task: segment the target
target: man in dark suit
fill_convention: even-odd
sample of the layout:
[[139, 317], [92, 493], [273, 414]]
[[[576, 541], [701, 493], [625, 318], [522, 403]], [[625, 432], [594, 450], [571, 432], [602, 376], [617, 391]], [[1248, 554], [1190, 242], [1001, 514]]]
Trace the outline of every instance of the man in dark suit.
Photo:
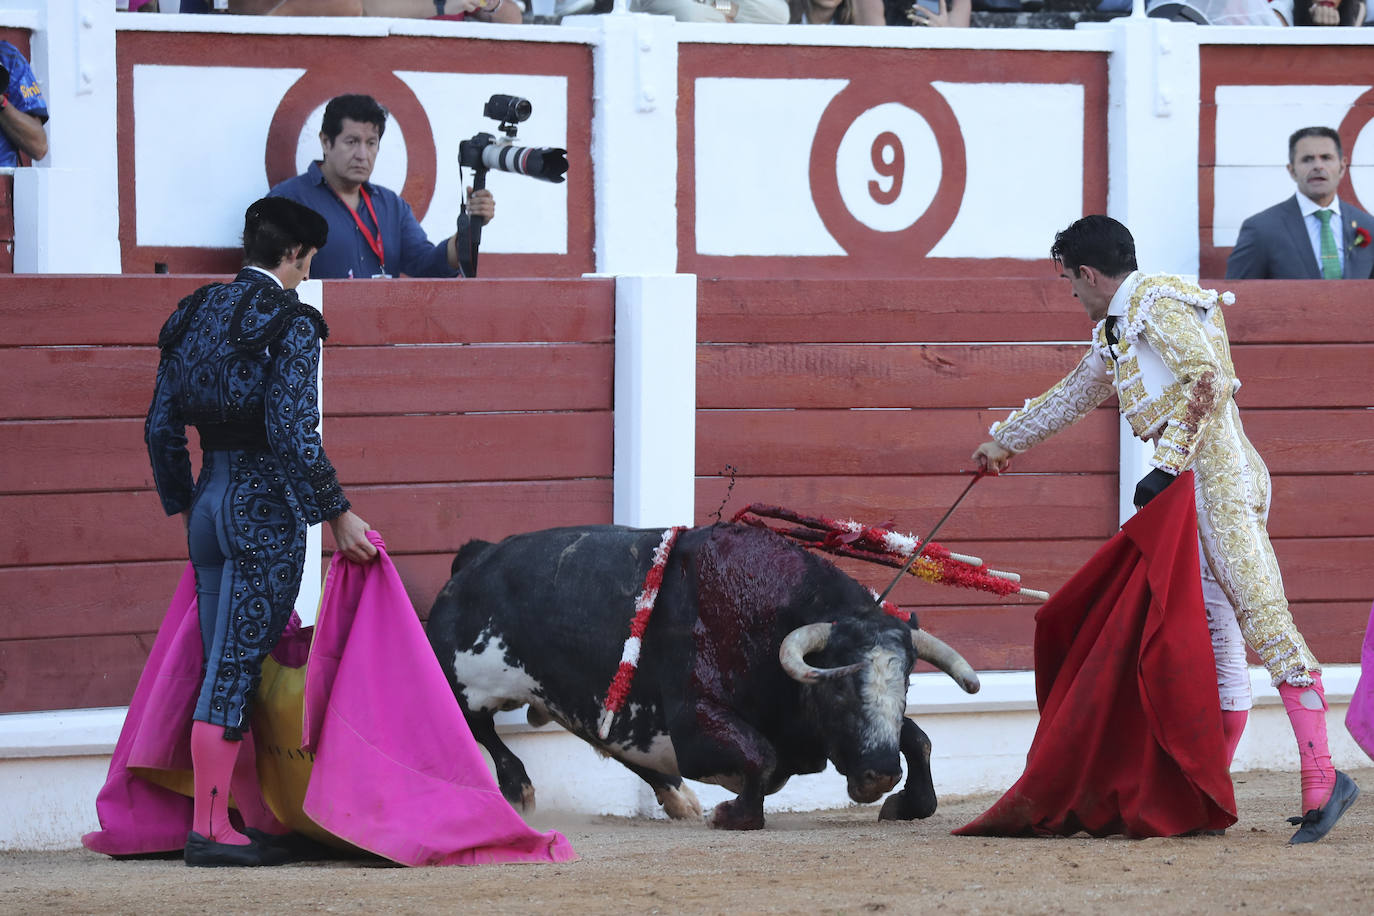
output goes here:
[[1295, 196], [1246, 219], [1227, 262], [1226, 279], [1374, 279], [1374, 218], [1348, 201], [1338, 199], [1335, 192], [1347, 169], [1338, 132], [1324, 126], [1299, 129], [1290, 137], [1288, 171], [1298, 187]]

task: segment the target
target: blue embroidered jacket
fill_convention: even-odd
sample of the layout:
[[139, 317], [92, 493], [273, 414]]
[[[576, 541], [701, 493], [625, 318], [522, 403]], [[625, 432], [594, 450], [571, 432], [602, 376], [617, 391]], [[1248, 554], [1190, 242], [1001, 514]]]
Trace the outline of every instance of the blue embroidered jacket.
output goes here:
[[[153, 399], [145, 422], [145, 435], [156, 487], [168, 516], [190, 508], [194, 491], [185, 427], [200, 426], [204, 443], [206, 429], [248, 430], [259, 450], [270, 450], [285, 474], [285, 499], [298, 519], [309, 525], [334, 518], [350, 507], [319, 437], [318, 376], [320, 344], [329, 334], [321, 313], [259, 271], [245, 267], [231, 283], [206, 285], [182, 300], [161, 331], [158, 343], [161, 353]], [[240, 445], [251, 450], [254, 443]]]

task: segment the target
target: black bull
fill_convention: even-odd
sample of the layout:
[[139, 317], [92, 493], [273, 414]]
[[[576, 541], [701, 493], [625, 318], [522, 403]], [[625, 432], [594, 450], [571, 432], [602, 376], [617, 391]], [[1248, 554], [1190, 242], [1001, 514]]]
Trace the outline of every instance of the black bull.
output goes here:
[[908, 677], [918, 657], [933, 662], [969, 692], [978, 690], [977, 676], [958, 654], [928, 634], [879, 610], [870, 591], [825, 560], [768, 531], [741, 525], [717, 525], [684, 530], [669, 557], [658, 599], [648, 623], [631, 692], [604, 742], [596, 735], [601, 706], [619, 662], [639, 594], [663, 531], [600, 526], [554, 529], [513, 536], [497, 544], [472, 541], [454, 558], [454, 575], [441, 591], [428, 618], [427, 633], [476, 739], [491, 753], [502, 792], [511, 803], [532, 808], [534, 793], [523, 764], [495, 734], [494, 713], [528, 704], [528, 721], [537, 726], [553, 720], [643, 777], [672, 817], [701, 816], [701, 806], [682, 777], [725, 786], [739, 796], [715, 807], [712, 823], [727, 829], [759, 829], [764, 825], [763, 800], [795, 774], [820, 772], [828, 760], [846, 777], [851, 798], [872, 803], [901, 779], [899, 753], [907, 759], [907, 785], [882, 804], [881, 819], [929, 817], [937, 806], [929, 768], [930, 740], [905, 713]]

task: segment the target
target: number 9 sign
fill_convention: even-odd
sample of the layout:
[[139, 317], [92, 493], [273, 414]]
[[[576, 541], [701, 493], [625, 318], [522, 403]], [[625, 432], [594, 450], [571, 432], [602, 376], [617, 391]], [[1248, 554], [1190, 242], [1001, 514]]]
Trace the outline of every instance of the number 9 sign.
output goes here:
[[962, 197], [965, 174], [964, 148], [958, 123], [945, 100], [930, 86], [877, 87], [852, 85], [835, 97], [822, 116], [811, 150], [810, 175], [813, 198], [823, 222], [851, 258], [883, 265], [898, 259], [910, 269], [911, 260], [927, 253], [952, 224]]

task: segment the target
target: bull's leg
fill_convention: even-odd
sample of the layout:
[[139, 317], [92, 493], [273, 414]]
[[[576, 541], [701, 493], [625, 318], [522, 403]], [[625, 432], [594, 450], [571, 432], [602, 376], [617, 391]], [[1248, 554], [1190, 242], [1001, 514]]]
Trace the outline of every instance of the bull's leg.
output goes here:
[[701, 804], [692, 789], [679, 778], [666, 776], [662, 773], [629, 763], [622, 760], [623, 764], [642, 779], [653, 789], [656, 799], [670, 818], [677, 819], [700, 819], [703, 813]]
[[904, 718], [900, 733], [900, 750], [906, 760], [908, 776], [904, 788], [886, 799], [883, 804], [879, 816], [880, 820], [906, 820], [929, 817], [936, 811], [937, 803], [930, 767], [931, 743], [928, 737], [912, 719]]
[[498, 784], [503, 795], [509, 803], [527, 813], [533, 813], [535, 806], [535, 792], [522, 762], [500, 739], [495, 728], [493, 711], [471, 711], [459, 695], [459, 704], [473, 736], [489, 753], [494, 763]]
[[739, 775], [740, 789], [737, 798], [716, 805], [711, 818], [712, 827], [735, 830], [755, 830], [764, 828], [763, 800], [765, 787], [772, 784], [777, 762], [775, 749], [757, 730], [728, 711], [717, 706], [703, 704], [686, 712], [692, 723], [686, 728], [674, 730], [673, 739], [681, 774], [691, 779], [734, 772]]

